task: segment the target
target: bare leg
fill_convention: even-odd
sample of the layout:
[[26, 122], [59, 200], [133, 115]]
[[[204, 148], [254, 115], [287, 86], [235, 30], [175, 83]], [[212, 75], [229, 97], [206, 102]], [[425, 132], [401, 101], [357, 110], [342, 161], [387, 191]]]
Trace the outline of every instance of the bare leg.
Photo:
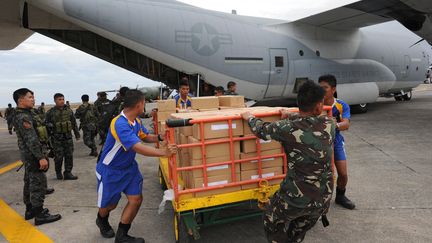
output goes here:
[[335, 161], [335, 165], [337, 170], [338, 177], [337, 178], [337, 187], [341, 189], [345, 189], [348, 181], [347, 161], [345, 160], [341, 160], [339, 161]]
[[109, 215], [110, 211], [114, 210], [117, 206], [117, 204], [113, 205], [109, 205], [108, 207], [104, 208], [99, 208], [99, 212], [98, 210], [100, 216], [103, 217], [107, 217]]
[[121, 218], [121, 223], [124, 224], [131, 224], [138, 212], [141, 205], [142, 201], [143, 200], [142, 195], [126, 195], [128, 200], [128, 202], [126, 206], [123, 211]]

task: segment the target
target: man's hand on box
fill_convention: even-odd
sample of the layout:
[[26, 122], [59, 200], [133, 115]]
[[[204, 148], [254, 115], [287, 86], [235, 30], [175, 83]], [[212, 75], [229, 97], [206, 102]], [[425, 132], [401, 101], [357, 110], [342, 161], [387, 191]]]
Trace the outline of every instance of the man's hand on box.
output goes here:
[[290, 110], [285, 109], [281, 109], [280, 111], [281, 115], [281, 119], [288, 119], [292, 113], [293, 112], [288, 111]]
[[242, 118], [247, 121], [254, 116], [252, 114], [251, 112], [245, 112], [241, 114]]

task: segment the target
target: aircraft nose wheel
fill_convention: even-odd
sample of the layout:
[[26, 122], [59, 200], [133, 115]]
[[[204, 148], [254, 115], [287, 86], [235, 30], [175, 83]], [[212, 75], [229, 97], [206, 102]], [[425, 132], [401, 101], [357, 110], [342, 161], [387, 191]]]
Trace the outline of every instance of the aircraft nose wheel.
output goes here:
[[366, 113], [368, 110], [368, 104], [365, 103], [363, 104], [354, 105], [350, 106], [351, 112], [351, 113], [355, 114]]

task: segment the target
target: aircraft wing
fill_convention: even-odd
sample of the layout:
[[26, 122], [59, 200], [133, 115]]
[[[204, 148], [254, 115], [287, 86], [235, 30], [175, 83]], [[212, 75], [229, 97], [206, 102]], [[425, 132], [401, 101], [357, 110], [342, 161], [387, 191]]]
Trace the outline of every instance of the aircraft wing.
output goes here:
[[2, 0], [0, 3], [0, 50], [9, 50], [14, 48], [33, 34], [33, 31], [21, 27], [20, 10], [20, 6], [19, 1], [13, 0]]
[[407, 28], [432, 43], [432, 1], [428, 0], [364, 0], [360, 1], [356, 1], [347, 5], [298, 20], [289, 24], [300, 23], [336, 30], [347, 30], [364, 27], [381, 23], [394, 20], [398, 21]]

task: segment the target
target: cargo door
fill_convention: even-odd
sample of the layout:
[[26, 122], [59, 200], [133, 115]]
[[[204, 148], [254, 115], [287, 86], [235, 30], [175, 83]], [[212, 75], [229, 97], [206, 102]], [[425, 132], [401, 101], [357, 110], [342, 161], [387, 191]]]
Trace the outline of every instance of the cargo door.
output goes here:
[[281, 97], [283, 95], [288, 78], [288, 66], [287, 49], [269, 49], [270, 55], [270, 59], [269, 80], [267, 90], [265, 96], [265, 98], [277, 97]]

